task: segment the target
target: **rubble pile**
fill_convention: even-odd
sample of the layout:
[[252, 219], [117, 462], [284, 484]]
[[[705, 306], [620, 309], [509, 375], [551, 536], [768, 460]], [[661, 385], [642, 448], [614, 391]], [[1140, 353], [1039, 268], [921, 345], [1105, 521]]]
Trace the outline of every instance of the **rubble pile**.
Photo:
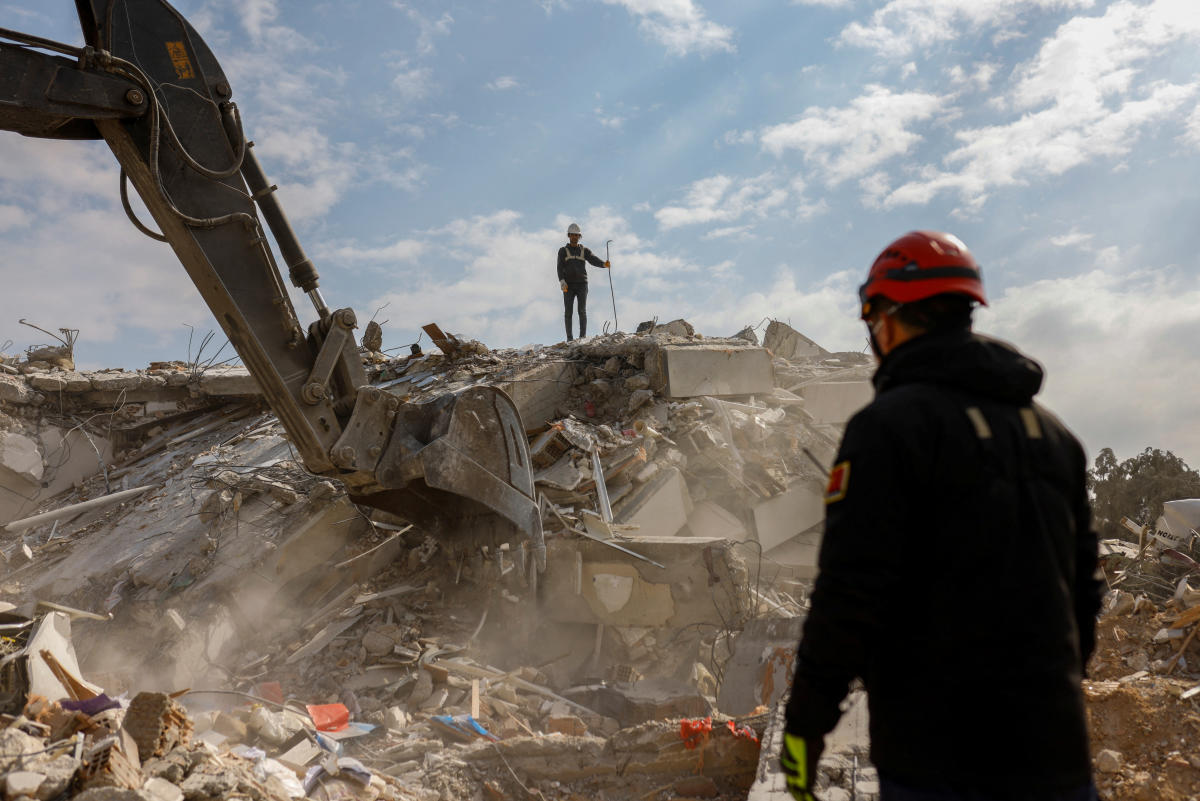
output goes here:
[[[822, 475], [850, 409], [838, 405], [847, 387], [823, 397], [821, 376], [852, 386], [858, 404], [870, 397], [862, 355], [798, 354], [793, 331], [786, 359], [743, 338], [707, 339], [679, 320], [637, 336], [617, 334], [553, 346], [498, 350], [430, 328], [438, 349], [392, 359], [375, 338], [363, 358], [373, 383], [417, 404], [482, 382], [502, 387], [513, 398], [528, 429], [546, 530], [547, 569], [532, 582], [521, 544], [434, 539], [402, 519], [352, 505], [340, 485], [304, 472], [246, 370], [161, 362], [144, 371], [79, 372], [45, 363], [11, 362], [0, 378], [0, 489], [7, 498], [0, 549], [8, 563], [0, 588], [15, 604], [13, 625], [32, 628], [54, 619], [67, 656], [61, 686], [33, 695], [18, 672], [7, 677], [6, 736], [14, 738], [11, 797], [114, 797], [593, 798], [744, 798], [759, 769], [761, 736], [786, 684], [819, 534]], [[5, 664], [39, 661], [37, 649], [15, 639]]]
[[1172, 598], [1161, 606], [1145, 595], [1135, 595], [1115, 588], [1106, 595], [1097, 631], [1097, 649], [1089, 665], [1089, 678], [1083, 683], [1089, 711], [1089, 730], [1098, 786], [1102, 797], [1137, 799], [1191, 799], [1200, 794], [1200, 755], [1195, 746], [1200, 736], [1200, 592], [1183, 579]]
[[[822, 487], [845, 421], [871, 397], [867, 357], [830, 352], [778, 321], [725, 338], [703, 337], [683, 320], [564, 344], [496, 350], [429, 325], [437, 349], [388, 357], [375, 330], [363, 355], [371, 383], [417, 405], [481, 384], [503, 387], [526, 425], [546, 539], [545, 571], [532, 570], [526, 543], [432, 536], [408, 521], [351, 503], [341, 484], [304, 472], [248, 371], [174, 362], [139, 371], [82, 372], [50, 361], [7, 360], [0, 374], [0, 596], [10, 603], [0, 618], [0, 770], [6, 798], [178, 799], [577, 799], [786, 798], [775, 763], [785, 698], [822, 530]], [[1188, 798], [1200, 791], [1193, 743], [1200, 725], [1200, 593], [1187, 583], [1188, 564], [1164, 550], [1105, 544], [1111, 585], [1087, 691], [1099, 782], [1115, 798]], [[866, 702], [857, 690], [819, 768], [821, 798], [872, 800], [879, 780], [868, 760]]]

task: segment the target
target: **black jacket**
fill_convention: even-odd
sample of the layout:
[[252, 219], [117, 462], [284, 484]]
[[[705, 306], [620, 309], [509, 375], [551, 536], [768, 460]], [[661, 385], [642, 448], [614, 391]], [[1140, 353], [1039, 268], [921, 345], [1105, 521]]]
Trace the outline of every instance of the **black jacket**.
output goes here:
[[557, 272], [559, 280], [565, 280], [569, 283], [584, 283], [588, 281], [585, 261], [597, 267], [603, 267], [604, 261], [595, 256], [589, 249], [581, 245], [575, 246], [565, 245], [558, 250]]
[[860, 676], [868, 692], [872, 759], [882, 774], [908, 784], [982, 788], [997, 794], [1083, 786], [1091, 776], [1080, 679], [1092, 647], [1101, 586], [1096, 578], [1097, 548], [1085, 485], [1086, 458], [1080, 443], [1054, 416], [1031, 401], [1044, 377], [1041, 368], [1009, 345], [965, 331], [920, 336], [891, 351], [874, 376], [877, 398], [848, 422], [827, 496], [826, 526], [810, 613], [806, 621], [787, 716], [788, 731], [813, 738], [834, 728], [849, 680]]

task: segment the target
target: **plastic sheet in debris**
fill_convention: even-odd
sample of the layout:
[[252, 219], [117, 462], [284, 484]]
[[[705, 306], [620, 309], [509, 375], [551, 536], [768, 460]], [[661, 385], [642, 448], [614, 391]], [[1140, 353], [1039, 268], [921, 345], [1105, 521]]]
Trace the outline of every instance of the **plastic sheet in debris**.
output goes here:
[[284, 789], [290, 798], [304, 798], [307, 794], [305, 788], [298, 778], [296, 773], [276, 760], [267, 756], [266, 752], [260, 749], [244, 745], [236, 745], [229, 752], [253, 762], [255, 777], [265, 783], [270, 777], [274, 777]]

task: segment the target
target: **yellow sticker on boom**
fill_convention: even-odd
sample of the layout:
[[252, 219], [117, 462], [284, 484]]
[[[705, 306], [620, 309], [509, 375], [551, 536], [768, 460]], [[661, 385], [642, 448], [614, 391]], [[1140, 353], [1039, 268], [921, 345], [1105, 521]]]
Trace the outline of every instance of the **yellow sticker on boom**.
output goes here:
[[174, 67], [178, 79], [182, 80], [187, 79], [191, 79], [195, 77], [195, 72], [188, 56], [184, 42], [180, 41], [170, 41], [165, 43], [170, 58]]

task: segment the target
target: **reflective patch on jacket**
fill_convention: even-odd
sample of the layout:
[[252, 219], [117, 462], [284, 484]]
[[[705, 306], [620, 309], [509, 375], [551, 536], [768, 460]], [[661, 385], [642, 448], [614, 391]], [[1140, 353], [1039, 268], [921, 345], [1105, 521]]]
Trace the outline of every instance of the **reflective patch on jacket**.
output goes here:
[[843, 500], [847, 493], [850, 468], [849, 460], [836, 464], [830, 473], [824, 497], [825, 505]]

